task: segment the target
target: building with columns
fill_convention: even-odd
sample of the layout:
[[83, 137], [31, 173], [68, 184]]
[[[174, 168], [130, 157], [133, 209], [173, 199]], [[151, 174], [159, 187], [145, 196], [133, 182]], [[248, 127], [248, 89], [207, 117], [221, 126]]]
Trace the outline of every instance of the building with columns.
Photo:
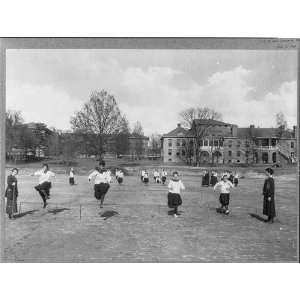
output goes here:
[[206, 163], [221, 164], [235, 163], [238, 164], [276, 164], [293, 163], [297, 162], [297, 128], [295, 125], [292, 130], [284, 130], [280, 128], [260, 128], [253, 125], [241, 129], [237, 125], [214, 120], [199, 119], [195, 119], [190, 129], [183, 128], [180, 124], [172, 131], [162, 136], [162, 156], [164, 162], [183, 162], [202, 165]]

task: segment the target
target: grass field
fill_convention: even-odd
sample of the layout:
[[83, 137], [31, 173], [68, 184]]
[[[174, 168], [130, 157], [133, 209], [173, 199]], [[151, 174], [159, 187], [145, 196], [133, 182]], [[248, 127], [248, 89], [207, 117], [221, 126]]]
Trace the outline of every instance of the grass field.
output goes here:
[[[38, 194], [33, 188], [38, 179], [27, 175], [37, 168], [36, 164], [23, 166], [19, 175], [19, 204], [21, 201], [21, 212], [15, 220], [6, 219], [5, 261], [10, 262], [293, 262], [297, 260], [297, 240], [298, 200], [296, 174], [295, 170], [282, 170], [275, 175], [276, 189], [276, 207], [278, 216], [274, 224], [268, 224], [261, 221], [262, 211], [262, 195], [263, 175], [254, 170], [246, 169], [240, 170], [244, 177], [237, 188], [232, 192], [230, 207], [231, 212], [228, 216], [217, 214], [215, 209], [218, 205], [218, 195], [209, 188], [201, 187], [200, 169], [186, 167], [178, 168], [187, 190], [182, 194], [183, 204], [180, 208], [181, 215], [177, 218], [168, 215], [167, 198], [167, 187], [160, 184], [154, 184], [151, 179], [148, 187], [142, 184], [137, 175], [138, 165], [125, 165], [129, 175], [125, 177], [124, 184], [119, 186], [116, 182], [112, 183], [105, 200], [104, 208], [100, 209], [93, 195], [93, 185], [87, 181], [88, 171], [93, 167], [94, 162], [82, 162], [78, 167], [78, 174], [75, 179], [78, 184], [72, 187], [68, 185], [68, 177], [65, 173], [65, 168], [52, 166], [57, 175], [54, 181], [48, 208], [44, 209]], [[176, 166], [168, 166], [167, 170], [172, 171]], [[148, 164], [148, 168], [155, 167]]]

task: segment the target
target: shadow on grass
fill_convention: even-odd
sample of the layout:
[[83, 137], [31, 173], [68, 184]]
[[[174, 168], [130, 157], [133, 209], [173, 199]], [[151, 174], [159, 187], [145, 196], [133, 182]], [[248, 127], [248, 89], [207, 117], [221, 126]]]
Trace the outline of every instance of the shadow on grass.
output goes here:
[[32, 210], [17, 214], [14, 215], [14, 219], [20, 218], [25, 216], [29, 214], [33, 214], [35, 212], [39, 210], [36, 209], [34, 210]]
[[254, 218], [262, 222], [265, 222], [265, 219], [262, 217], [256, 214], [252, 213], [249, 214], [249, 215]]
[[103, 212], [100, 216], [106, 220], [114, 216], [119, 214], [118, 212], [113, 210], [111, 210]]
[[53, 209], [49, 209], [48, 212], [49, 213], [56, 214], [66, 210], [71, 210], [68, 208], [57, 208]]

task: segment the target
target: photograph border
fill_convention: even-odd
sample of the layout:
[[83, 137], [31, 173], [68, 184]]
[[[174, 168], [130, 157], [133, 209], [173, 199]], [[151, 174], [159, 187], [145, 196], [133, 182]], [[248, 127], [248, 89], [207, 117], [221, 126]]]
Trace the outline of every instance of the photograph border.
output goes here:
[[[87, 38], [83, 37], [73, 38], [49, 38], [45, 37], [37, 38], [29, 38], [0, 38], [0, 120], [1, 124], [0, 129], [0, 192], [1, 196], [0, 207], [0, 225], [1, 229], [0, 233], [1, 237], [0, 243], [0, 258], [2, 263], [4, 260], [5, 238], [5, 200], [4, 196], [5, 186], [5, 122], [6, 100], [6, 50], [11, 49], [171, 49], [183, 49], [187, 49], [228, 50], [295, 50], [298, 52], [297, 67], [298, 72], [297, 79], [297, 126], [298, 130], [297, 153], [298, 158], [300, 145], [299, 138], [299, 127], [300, 115], [299, 117], [300, 84], [299, 80], [300, 74], [300, 40], [295, 38], [290, 39], [286, 38], [213, 38], [193, 38], [184, 37], [172, 38], [164, 37], [158, 38], [148, 38], [138, 37], [132, 38], [128, 37], [124, 38], [113, 37], [107, 38]], [[299, 180], [300, 172], [298, 159], [297, 168], [297, 186], [298, 208], [298, 238], [297, 242], [298, 258], [299, 263], [299, 217], [300, 213], [299, 196]]]

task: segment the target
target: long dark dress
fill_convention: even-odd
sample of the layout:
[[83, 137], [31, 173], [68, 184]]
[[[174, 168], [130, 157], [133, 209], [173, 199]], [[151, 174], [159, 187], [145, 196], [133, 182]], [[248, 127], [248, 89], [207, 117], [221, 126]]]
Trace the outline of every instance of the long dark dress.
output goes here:
[[[17, 180], [15, 176], [11, 175], [10, 174], [7, 178], [7, 187], [5, 192], [5, 196], [7, 199], [6, 209], [6, 213], [10, 216], [11, 216], [15, 213], [17, 213], [17, 201], [18, 193]], [[15, 183], [15, 185], [12, 184]]]
[[[276, 216], [275, 205], [275, 201], [274, 197], [275, 191], [275, 186], [274, 179], [271, 177], [270, 177], [265, 180], [263, 188], [263, 194], [264, 198], [263, 205], [263, 214], [269, 217], [270, 218], [272, 218]], [[271, 200], [269, 201], [268, 199], [270, 196]]]
[[204, 174], [202, 178], [202, 186], [209, 186], [209, 173], [208, 172]]
[[211, 175], [210, 183], [212, 187], [213, 186], [218, 182], [218, 180], [217, 176], [213, 175]]

